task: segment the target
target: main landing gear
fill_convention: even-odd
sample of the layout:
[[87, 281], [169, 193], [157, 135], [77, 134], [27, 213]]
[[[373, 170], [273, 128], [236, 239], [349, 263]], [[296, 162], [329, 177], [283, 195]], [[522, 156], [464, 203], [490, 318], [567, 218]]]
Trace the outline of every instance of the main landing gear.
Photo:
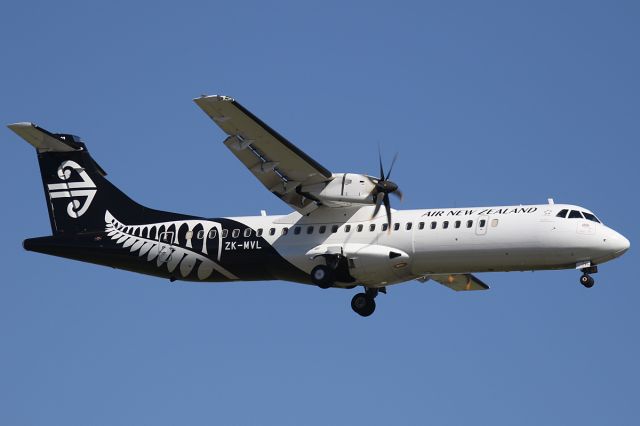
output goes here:
[[350, 274], [347, 259], [342, 254], [334, 254], [321, 255], [325, 260], [325, 264], [316, 265], [311, 271], [310, 276], [312, 282], [319, 287], [323, 289], [327, 289], [334, 286], [337, 281], [343, 284], [349, 284], [355, 282], [355, 280]]
[[359, 293], [355, 295], [352, 299], [351, 304], [352, 309], [358, 314], [364, 317], [368, 317], [374, 312], [376, 307], [375, 298], [378, 295], [379, 291], [377, 288], [366, 288], [364, 293]]
[[[323, 264], [317, 265], [311, 270], [310, 275], [311, 280], [314, 284], [323, 289], [333, 288], [337, 281], [340, 287], [345, 288], [353, 288], [356, 286], [354, 278], [350, 275], [346, 260], [343, 256], [335, 255], [325, 257], [327, 265]], [[386, 293], [386, 287], [376, 288], [371, 288], [365, 287], [365, 291], [354, 296], [351, 301], [351, 308], [358, 314], [364, 317], [370, 316], [375, 310], [376, 306], [375, 299], [379, 292]]]
[[584, 273], [583, 274], [580, 278], [580, 282], [584, 287], [589, 288], [593, 287], [595, 283], [595, 281], [591, 276], [590, 274], [596, 273], [598, 272], [597, 267], [598, 266], [591, 266], [589, 267], [583, 268], [580, 270]]
[[327, 289], [333, 286], [334, 282], [333, 275], [333, 268], [326, 265], [318, 265], [312, 269], [311, 274], [311, 278], [314, 284], [323, 289]]

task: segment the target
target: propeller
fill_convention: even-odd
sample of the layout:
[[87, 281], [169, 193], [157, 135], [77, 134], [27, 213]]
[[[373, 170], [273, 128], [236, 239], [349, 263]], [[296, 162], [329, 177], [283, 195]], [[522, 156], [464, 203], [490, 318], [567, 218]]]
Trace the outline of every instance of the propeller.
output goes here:
[[382, 161], [381, 153], [379, 148], [379, 166], [380, 178], [376, 181], [374, 181], [375, 187], [372, 193], [372, 195], [375, 201], [375, 208], [372, 215], [372, 218], [377, 215], [383, 203], [384, 204], [388, 223], [388, 229], [390, 232], [392, 223], [391, 214], [391, 210], [389, 194], [392, 194], [402, 200], [403, 194], [399, 189], [397, 184], [389, 180], [393, 167], [398, 157], [398, 153], [395, 154], [388, 172], [385, 177]]

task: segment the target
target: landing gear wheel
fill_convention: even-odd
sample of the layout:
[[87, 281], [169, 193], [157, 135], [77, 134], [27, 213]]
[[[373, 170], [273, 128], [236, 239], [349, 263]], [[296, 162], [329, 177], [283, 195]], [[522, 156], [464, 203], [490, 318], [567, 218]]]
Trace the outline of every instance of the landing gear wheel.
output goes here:
[[376, 307], [375, 300], [370, 296], [364, 293], [358, 293], [352, 298], [351, 305], [352, 309], [361, 316], [366, 317], [370, 316], [374, 312]]
[[332, 269], [325, 265], [318, 265], [312, 269], [311, 274], [311, 278], [313, 283], [323, 289], [327, 289], [333, 286], [333, 274]]
[[589, 275], [587, 274], [583, 274], [580, 278], [580, 282], [584, 287], [589, 288], [593, 287], [595, 283], [594, 279]]

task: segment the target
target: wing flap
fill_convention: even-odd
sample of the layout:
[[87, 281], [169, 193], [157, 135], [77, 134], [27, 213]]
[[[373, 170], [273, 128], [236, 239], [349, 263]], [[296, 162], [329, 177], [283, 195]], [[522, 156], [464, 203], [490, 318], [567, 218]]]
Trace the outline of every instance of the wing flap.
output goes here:
[[455, 291], [465, 291], [486, 290], [490, 287], [472, 274], [443, 274], [441, 275], [430, 275], [427, 277]]

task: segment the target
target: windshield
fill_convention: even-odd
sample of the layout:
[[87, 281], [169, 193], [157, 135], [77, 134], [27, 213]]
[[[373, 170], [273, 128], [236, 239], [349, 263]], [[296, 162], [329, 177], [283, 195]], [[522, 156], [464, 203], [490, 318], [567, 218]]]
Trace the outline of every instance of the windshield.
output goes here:
[[584, 211], [576, 210], [562, 209], [557, 213], [556, 217], [572, 219], [586, 219], [590, 221], [598, 223], [602, 223], [594, 214]]

